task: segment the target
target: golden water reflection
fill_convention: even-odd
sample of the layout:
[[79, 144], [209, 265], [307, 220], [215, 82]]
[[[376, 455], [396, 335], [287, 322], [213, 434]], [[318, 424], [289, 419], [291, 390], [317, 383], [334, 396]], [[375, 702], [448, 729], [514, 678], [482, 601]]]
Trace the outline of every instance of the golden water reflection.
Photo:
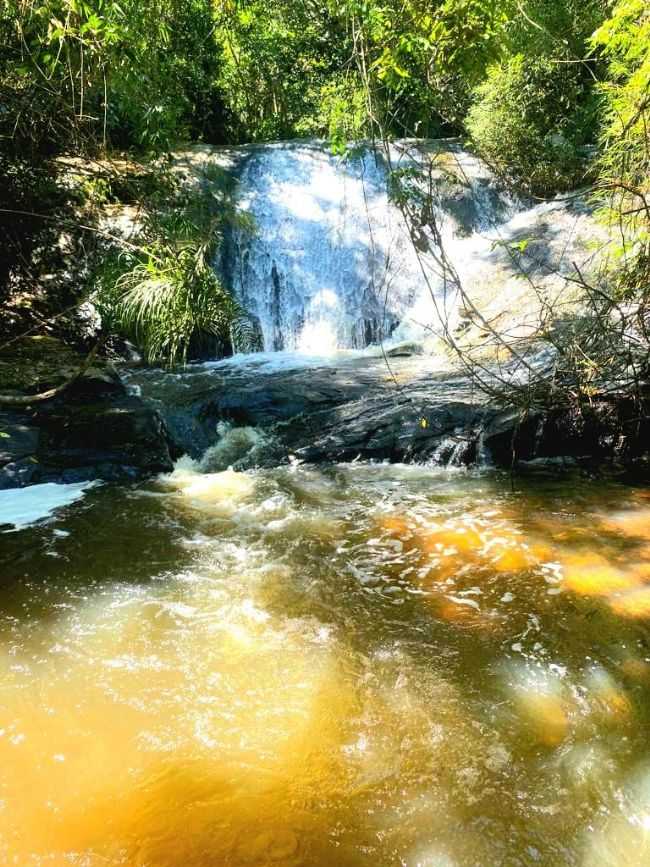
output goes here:
[[[650, 653], [646, 623], [650, 613], [650, 512], [644, 492], [591, 484], [511, 492], [497, 477], [475, 477], [420, 468], [353, 465], [323, 471], [295, 468], [271, 472], [202, 474], [188, 461], [156, 486], [129, 497], [106, 488], [40, 530], [23, 531], [25, 547], [43, 543], [45, 553], [10, 591], [0, 625], [0, 864], [165, 867], [331, 867], [519, 864], [634, 865], [649, 862], [650, 776], [645, 732], [650, 721]], [[177, 565], [137, 582], [110, 572], [119, 528], [127, 523], [143, 534], [177, 532]], [[95, 543], [78, 531], [82, 520], [107, 521], [107, 530]]]

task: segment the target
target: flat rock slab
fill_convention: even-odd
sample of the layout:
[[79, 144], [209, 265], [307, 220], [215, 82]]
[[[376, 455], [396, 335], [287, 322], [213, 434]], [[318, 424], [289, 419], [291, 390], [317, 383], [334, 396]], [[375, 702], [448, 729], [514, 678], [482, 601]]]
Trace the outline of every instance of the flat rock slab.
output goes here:
[[256, 455], [256, 461], [269, 465], [294, 457], [311, 462], [369, 459], [411, 460], [433, 455], [447, 437], [464, 437], [475, 441], [487, 415], [493, 416], [496, 412], [464, 376], [438, 370], [432, 360], [419, 358], [385, 358], [365, 356], [283, 368], [266, 360], [191, 366], [180, 373], [149, 370], [131, 371], [126, 378], [162, 415], [178, 449], [197, 458], [217, 440], [217, 426], [220, 421], [263, 429], [271, 435], [267, 456]]
[[[468, 465], [486, 459], [498, 466], [529, 468], [529, 461], [545, 461], [544, 467], [558, 468], [557, 457], [567, 457], [561, 467], [578, 465], [592, 469], [605, 462], [623, 465], [646, 459], [650, 441], [650, 423], [634, 427], [634, 437], [618, 437], [628, 415], [632, 420], [638, 412], [620, 402], [601, 400], [590, 416], [565, 409], [521, 415], [519, 410], [495, 405], [464, 373], [441, 368], [439, 359], [421, 356], [391, 357], [356, 355], [309, 361], [280, 353], [246, 357], [214, 364], [192, 365], [181, 370], [132, 369], [122, 372], [132, 389], [163, 417], [176, 453], [186, 453], [198, 459], [224, 436], [223, 422], [264, 432], [264, 444], [236, 457], [227, 449], [228, 459], [237, 470], [253, 466], [272, 466], [295, 459], [314, 463], [357, 460], [430, 461]], [[227, 468], [209, 465], [208, 469]]]

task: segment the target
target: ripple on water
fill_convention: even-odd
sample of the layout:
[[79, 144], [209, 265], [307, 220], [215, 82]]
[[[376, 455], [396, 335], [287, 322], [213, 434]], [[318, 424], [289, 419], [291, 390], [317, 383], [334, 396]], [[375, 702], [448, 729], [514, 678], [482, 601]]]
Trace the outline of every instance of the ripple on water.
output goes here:
[[[0, 861], [25, 865], [127, 865], [150, 867], [384, 865], [639, 864], [650, 828], [646, 765], [650, 658], [643, 629], [650, 530], [643, 501], [633, 491], [594, 485], [512, 491], [499, 478], [400, 466], [293, 467], [265, 472], [203, 472], [186, 460], [154, 487], [131, 493], [105, 488], [77, 513], [72, 506], [54, 525], [24, 531], [24, 546], [58, 546], [60, 557], [21, 561], [0, 619]], [[163, 565], [142, 563], [130, 540], [131, 562], [118, 549], [129, 533], [148, 552], [164, 547]], [[93, 539], [86, 530], [93, 515], [98, 529]]]

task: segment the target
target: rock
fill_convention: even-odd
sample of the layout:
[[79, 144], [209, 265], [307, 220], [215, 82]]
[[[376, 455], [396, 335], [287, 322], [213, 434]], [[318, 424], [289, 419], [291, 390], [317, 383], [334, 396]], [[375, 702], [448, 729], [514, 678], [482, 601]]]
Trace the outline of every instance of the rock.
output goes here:
[[386, 350], [386, 356], [390, 358], [410, 357], [416, 355], [424, 355], [424, 349], [422, 344], [415, 342], [403, 342]]
[[35, 453], [38, 449], [40, 433], [37, 427], [25, 423], [25, 419], [18, 413], [0, 411], [0, 465], [4, 465], [27, 457]]
[[[264, 429], [266, 447], [254, 450], [251, 460], [257, 466], [272, 466], [295, 459], [317, 463], [355, 460], [432, 461], [442, 464], [467, 465], [485, 459], [499, 467], [532, 472], [563, 470], [572, 465], [589, 470], [604, 460], [621, 464], [642, 460], [650, 444], [650, 422], [638, 423], [638, 408], [610, 402], [574, 417], [564, 409], [544, 414], [538, 412], [522, 417], [519, 410], [496, 407], [464, 374], [436, 371], [436, 360], [425, 356], [391, 358], [390, 372], [383, 357], [354, 357], [314, 366], [285, 366], [253, 357], [246, 361], [186, 368], [181, 374], [147, 369], [128, 373], [128, 380], [164, 418], [178, 452], [198, 457], [219, 439], [218, 422], [227, 421], [234, 425]], [[240, 470], [248, 465], [244, 459], [236, 465]]]
[[162, 421], [157, 412], [135, 396], [123, 394], [96, 399], [90, 403], [76, 403], [66, 400], [40, 410], [36, 416], [41, 429], [41, 440], [37, 457], [40, 463], [56, 471], [97, 467], [100, 478], [133, 478], [171, 469], [172, 464]]
[[0, 489], [23, 487], [38, 481], [38, 473], [39, 467], [35, 457], [31, 456], [27, 458], [9, 462], [7, 464], [0, 466]]
[[312, 462], [352, 460], [356, 458], [403, 461], [428, 458], [434, 454], [444, 438], [462, 432], [466, 435], [468, 456], [476, 452], [475, 442], [487, 408], [465, 377], [438, 374], [422, 359], [395, 359], [391, 366], [400, 378], [397, 386], [382, 358], [346, 359], [339, 364], [278, 370], [253, 361], [247, 365], [224, 365], [211, 369], [196, 367], [179, 376], [159, 371], [134, 372], [129, 378], [162, 414], [179, 450], [197, 457], [217, 439], [217, 424], [223, 420], [239, 425], [263, 427], [269, 433], [272, 444], [261, 462], [270, 466], [294, 457]]
[[517, 461], [515, 466], [517, 471], [521, 473], [536, 475], [556, 475], [560, 472], [564, 472], [578, 469], [579, 464], [575, 457], [567, 456], [558, 456], [556, 457], [539, 457], [524, 461]]
[[0, 393], [38, 393], [59, 386], [73, 375], [83, 361], [83, 357], [75, 350], [56, 338], [41, 335], [27, 337], [8, 343], [0, 352]]
[[[98, 362], [61, 394], [50, 400], [22, 408], [0, 411], [0, 488], [17, 487], [45, 481], [66, 482], [94, 480], [131, 480], [172, 469], [170, 442], [164, 423], [155, 409], [127, 391], [117, 372], [111, 365]], [[64, 367], [30, 375], [27, 370], [14, 372], [13, 385], [27, 385], [29, 390], [57, 385], [81, 366], [83, 357], [67, 349], [63, 352], [47, 341], [45, 354], [53, 361], [53, 353], [59, 360], [64, 359]], [[2, 359], [8, 367], [11, 361]]]
[[519, 409], [508, 409], [495, 412], [483, 428], [482, 437], [482, 445], [489, 453], [495, 464], [508, 467], [512, 464], [514, 454], [520, 460], [531, 459], [535, 453], [538, 432], [541, 418], [537, 415], [533, 415], [523, 418]]

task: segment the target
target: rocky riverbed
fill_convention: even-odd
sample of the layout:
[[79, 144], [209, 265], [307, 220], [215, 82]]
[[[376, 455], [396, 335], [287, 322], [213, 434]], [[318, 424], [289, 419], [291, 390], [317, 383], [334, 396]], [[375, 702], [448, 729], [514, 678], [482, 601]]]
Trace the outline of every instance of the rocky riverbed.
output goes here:
[[[314, 463], [365, 460], [467, 464], [486, 463], [523, 469], [577, 465], [592, 467], [607, 461], [622, 465], [639, 460], [647, 448], [646, 430], [637, 423], [632, 430], [626, 420], [634, 417], [635, 408], [613, 399], [594, 402], [592, 409], [578, 418], [563, 411], [524, 414], [489, 400], [468, 376], [443, 364], [441, 359], [408, 353], [391, 356], [347, 354], [321, 359], [307, 359], [289, 354], [260, 354], [214, 364], [194, 365], [177, 374], [152, 369], [127, 372], [129, 386], [161, 414], [172, 442], [170, 450], [199, 458], [214, 446], [211, 469], [275, 465], [295, 459]], [[227, 435], [238, 442], [234, 448], [224, 441]]]
[[[644, 464], [648, 441], [647, 422], [635, 418], [636, 409], [614, 399], [595, 401], [591, 410], [578, 417], [565, 412], [521, 414], [490, 401], [465, 374], [441, 366], [441, 359], [419, 355], [411, 348], [390, 357], [353, 353], [317, 359], [291, 354], [260, 354], [169, 371], [146, 367], [117, 369], [105, 361], [97, 362], [61, 394], [50, 400], [19, 407], [0, 407], [0, 487], [18, 487], [39, 482], [76, 482], [96, 479], [128, 481], [171, 470], [174, 460], [184, 454], [203, 462], [206, 469], [269, 467], [293, 461], [324, 463], [361, 460], [469, 465], [483, 463], [528, 470], [581, 466], [592, 469], [605, 463], [626, 466]], [[66, 379], [82, 357], [43, 338], [16, 355], [2, 369], [5, 386], [13, 386], [14, 393], [38, 393]]]

